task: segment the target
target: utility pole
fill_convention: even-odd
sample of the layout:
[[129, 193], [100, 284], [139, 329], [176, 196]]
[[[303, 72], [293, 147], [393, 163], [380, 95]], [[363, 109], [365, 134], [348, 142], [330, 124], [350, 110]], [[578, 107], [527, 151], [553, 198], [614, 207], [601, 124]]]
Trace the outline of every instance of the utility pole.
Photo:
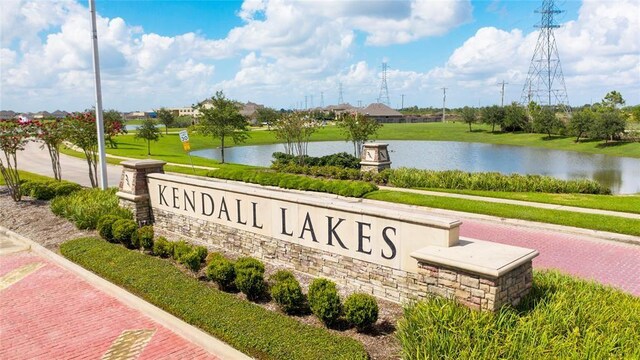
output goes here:
[[320, 107], [323, 108], [324, 108], [324, 94], [325, 93], [321, 92], [320, 103]]
[[99, 183], [102, 190], [108, 189], [107, 173], [105, 147], [104, 126], [103, 116], [100, 71], [98, 42], [96, 20], [95, 0], [89, 0], [89, 6], [91, 18], [92, 32], [93, 65], [94, 69], [96, 105], [96, 119], [99, 157], [100, 169], [100, 176]]
[[358, 101], [358, 108], [362, 108], [362, 100], [358, 100], [357, 103]]
[[343, 94], [343, 89], [342, 82], [339, 82], [339, 93], [338, 104], [342, 104], [344, 103]]
[[445, 118], [446, 100], [446, 92], [447, 88], [445, 87], [444, 87], [440, 89], [444, 90], [443, 91], [443, 100], [442, 117], [442, 121], [443, 123], [445, 122]]
[[504, 79], [501, 83], [498, 83], [498, 85], [501, 85], [501, 107], [504, 107], [504, 94], [505, 84], [507, 84], [509, 83], [505, 83]]
[[304, 102], [305, 106], [305, 110], [309, 109], [308, 108], [308, 101], [307, 103], [308, 99], [308, 96], [305, 95], [305, 99]]
[[401, 103], [401, 110], [404, 109], [404, 100], [405, 94], [402, 94], [401, 97], [402, 98]]
[[314, 108], [314, 96], [312, 95], [310, 95], [310, 102], [311, 108]]

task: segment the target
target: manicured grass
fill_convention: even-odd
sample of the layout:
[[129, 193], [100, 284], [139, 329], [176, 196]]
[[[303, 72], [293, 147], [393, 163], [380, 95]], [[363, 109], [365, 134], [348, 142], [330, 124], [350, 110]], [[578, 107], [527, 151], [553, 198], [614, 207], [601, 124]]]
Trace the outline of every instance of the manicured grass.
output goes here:
[[640, 236], [640, 220], [611, 216], [579, 213], [566, 211], [542, 209], [525, 206], [507, 204], [491, 203], [481, 201], [441, 197], [385, 190], [380, 190], [366, 194], [364, 198], [391, 202], [473, 213], [483, 214], [506, 218], [517, 219], [597, 230], [631, 235]]
[[640, 359], [640, 298], [597, 284], [575, 279], [555, 272], [534, 272], [533, 290], [517, 308], [504, 308], [496, 314], [471, 310], [448, 300], [437, 298], [406, 306], [403, 318], [399, 322], [397, 335], [402, 345], [402, 359], [611, 359]]
[[334, 334], [325, 329], [302, 324], [294, 319], [271, 311], [218, 290], [183, 273], [168, 261], [125, 249], [124, 247], [93, 238], [82, 238], [63, 243], [60, 250], [64, 256], [93, 272], [158, 306], [189, 323], [206, 331], [241, 351], [258, 359], [366, 359], [367, 355], [362, 345], [355, 340]]
[[[42, 181], [53, 180], [53, 178], [21, 170], [18, 170], [20, 179], [22, 181], [29, 180]], [[7, 184], [4, 179], [0, 174], [0, 186], [3, 186]]]
[[[605, 146], [603, 142], [588, 141], [574, 144], [574, 137], [554, 137], [550, 140], [546, 139], [546, 135], [540, 134], [531, 134], [491, 133], [488, 125], [474, 125], [474, 131], [469, 133], [467, 124], [455, 123], [417, 123], [415, 124], [386, 124], [380, 129], [377, 138], [388, 140], [420, 140], [473, 142], [510, 145], [540, 147], [544, 148], [640, 158], [640, 143], [613, 143]], [[188, 155], [183, 151], [179, 137], [177, 133], [161, 136], [159, 141], [151, 144], [152, 157], [170, 162], [189, 163]], [[146, 141], [136, 140], [130, 134], [116, 137], [118, 144], [118, 149], [107, 148], [107, 152], [116, 155], [135, 158], [147, 158]], [[316, 131], [311, 137], [311, 141], [344, 141], [344, 136], [338, 127], [330, 125]], [[250, 138], [244, 143], [239, 145], [254, 145], [280, 143], [275, 136], [275, 131], [257, 130], [250, 132]], [[219, 140], [189, 132], [190, 142], [192, 150], [198, 150], [220, 146]], [[194, 164], [209, 166], [215, 162], [203, 158], [193, 157]]]
[[425, 190], [461, 194], [517, 200], [544, 203], [570, 206], [624, 212], [640, 214], [640, 195], [601, 195], [579, 194], [560, 194], [538, 193], [503, 192], [472, 190], [460, 190], [438, 189], [426, 188]]

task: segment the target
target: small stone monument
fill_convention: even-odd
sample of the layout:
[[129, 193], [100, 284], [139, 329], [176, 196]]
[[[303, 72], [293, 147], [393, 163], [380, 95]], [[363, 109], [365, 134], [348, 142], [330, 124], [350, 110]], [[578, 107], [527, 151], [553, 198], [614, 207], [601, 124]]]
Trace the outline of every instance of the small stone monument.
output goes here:
[[378, 173], [385, 169], [390, 168], [391, 163], [387, 147], [388, 147], [388, 144], [376, 143], [365, 143], [362, 150], [361, 155], [361, 171], [364, 172], [372, 171]]
[[152, 216], [149, 204], [149, 192], [147, 186], [147, 175], [153, 173], [164, 173], [163, 167], [167, 162], [156, 160], [131, 160], [121, 162], [123, 169], [117, 195], [119, 199], [120, 206], [130, 209], [134, 216], [134, 220], [140, 224], [144, 224], [152, 222]]

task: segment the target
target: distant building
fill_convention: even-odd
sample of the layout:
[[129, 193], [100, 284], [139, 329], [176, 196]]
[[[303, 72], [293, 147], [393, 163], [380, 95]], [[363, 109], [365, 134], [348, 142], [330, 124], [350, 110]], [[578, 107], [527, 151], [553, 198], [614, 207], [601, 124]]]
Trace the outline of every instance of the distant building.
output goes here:
[[247, 118], [248, 122], [254, 125], [257, 124], [258, 110], [264, 108], [264, 105], [257, 104], [252, 102], [246, 102], [248, 103], [242, 105], [242, 107], [239, 112], [240, 112], [240, 114]]
[[51, 117], [51, 113], [50, 113], [46, 111], [43, 111], [36, 113], [33, 115], [33, 119], [38, 120], [46, 119]]
[[3, 110], [1, 111], [0, 112], [0, 120], [8, 120], [16, 118], [16, 117], [18, 114], [13, 111], [9, 110]]
[[59, 110], [57, 110], [52, 113], [51, 112], [51, 116], [57, 119], [61, 119], [66, 117], [70, 114], [68, 112]]
[[381, 103], [373, 103], [362, 109], [354, 109], [349, 112], [353, 113], [356, 112], [362, 115], [370, 117], [381, 123], [399, 123], [404, 122], [403, 114]]

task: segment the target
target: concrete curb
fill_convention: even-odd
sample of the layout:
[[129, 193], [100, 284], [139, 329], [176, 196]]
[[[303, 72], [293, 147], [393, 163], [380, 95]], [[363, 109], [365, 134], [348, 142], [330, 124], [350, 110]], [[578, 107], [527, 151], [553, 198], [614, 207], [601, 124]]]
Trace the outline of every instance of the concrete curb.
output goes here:
[[77, 275], [90, 284], [109, 295], [114, 297], [126, 305], [139, 311], [156, 322], [190, 342], [223, 359], [253, 359], [218, 339], [187, 323], [165, 311], [141, 299], [127, 291], [57, 254], [49, 250], [32, 240], [0, 226], [0, 238], [4, 237], [22, 243], [27, 246], [23, 251], [28, 249], [66, 269]]

